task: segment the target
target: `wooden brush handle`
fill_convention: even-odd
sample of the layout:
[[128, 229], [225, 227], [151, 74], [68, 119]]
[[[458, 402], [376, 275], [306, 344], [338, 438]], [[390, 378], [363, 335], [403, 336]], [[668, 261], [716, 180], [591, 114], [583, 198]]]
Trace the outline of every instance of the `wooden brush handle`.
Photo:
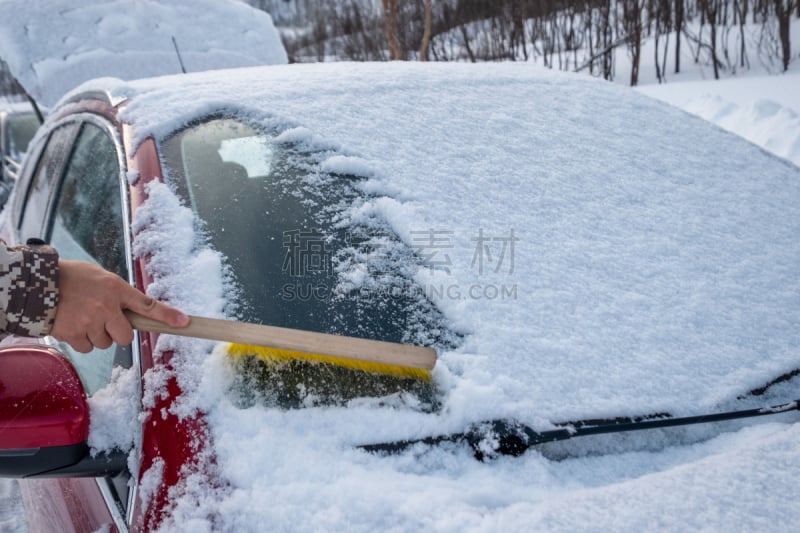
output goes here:
[[347, 359], [429, 370], [435, 366], [436, 354], [434, 349], [403, 344], [350, 337], [294, 329], [194, 316], [190, 316], [190, 324], [183, 328], [176, 328], [128, 310], [124, 312], [133, 327], [138, 330], [242, 344], [248, 344], [329, 356]]

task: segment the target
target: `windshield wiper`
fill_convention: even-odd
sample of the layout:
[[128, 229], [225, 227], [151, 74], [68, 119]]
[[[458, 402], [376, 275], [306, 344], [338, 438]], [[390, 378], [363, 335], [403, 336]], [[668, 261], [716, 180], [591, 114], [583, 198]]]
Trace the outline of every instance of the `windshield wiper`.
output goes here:
[[624, 418], [602, 421], [585, 421], [563, 424], [563, 428], [541, 431], [537, 431], [522, 423], [508, 419], [502, 419], [478, 423], [471, 426], [464, 432], [423, 438], [358, 446], [366, 451], [391, 454], [398, 453], [418, 444], [433, 446], [449, 442], [465, 442], [471, 447], [476, 457], [481, 460], [499, 455], [520, 456], [532, 447], [544, 443], [571, 439], [576, 437], [699, 424], [778, 414], [800, 409], [800, 399], [787, 403], [768, 407], [684, 417], [672, 417], [668, 415], [636, 419]]

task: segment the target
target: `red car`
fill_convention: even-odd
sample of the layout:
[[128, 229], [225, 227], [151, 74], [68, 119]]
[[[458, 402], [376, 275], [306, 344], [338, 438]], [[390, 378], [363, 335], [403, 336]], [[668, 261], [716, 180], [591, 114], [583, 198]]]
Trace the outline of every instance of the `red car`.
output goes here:
[[[195, 418], [155, 417], [142, 427], [140, 472], [148, 470], [157, 456], [163, 465], [163, 480], [153, 497], [143, 502], [137, 495], [137, 482], [131, 482], [126, 451], [91, 456], [87, 442], [89, 434], [89, 408], [86, 397], [109, 382], [111, 365], [135, 369], [141, 374], [154, 367], [155, 334], [138, 333], [133, 345], [94, 351], [91, 359], [76, 353], [64, 344], [58, 347], [71, 355], [71, 361], [53, 346], [14, 344], [1, 348], [0, 371], [2, 378], [2, 470], [4, 475], [59, 477], [55, 480], [32, 480], [21, 484], [24, 499], [35, 502], [35, 511], [28, 514], [29, 526], [33, 531], [64, 531], [67, 523], [77, 531], [95, 531], [107, 525], [118, 531], [151, 529], [165, 505], [168, 488], [174, 485], [182, 468], [192, 464], [200, 451], [188, 443], [198, 443], [197, 435], [202, 433], [202, 422]], [[139, 146], [134, 156], [126, 150], [123, 140], [130, 133], [117, 119], [117, 108], [101, 96], [93, 99], [87, 96], [67, 105], [52, 116], [31, 146], [29, 164], [24, 167], [3, 233], [5, 239], [13, 243], [16, 235], [43, 236], [60, 249], [61, 256], [94, 261], [120, 274], [144, 291], [152, 281], [145, 268], [148, 259], [133, 259], [129, 210], [135, 211], [146, 196], [144, 185], [163, 175], [152, 139]], [[169, 406], [179, 391], [173, 379], [166, 387], [170, 394], [158, 398], [152, 408], [158, 411]], [[138, 173], [138, 181], [130, 186], [127, 177]], [[26, 410], [18, 412], [19, 400], [25, 401]], [[157, 363], [169, 366], [168, 355]], [[90, 183], [92, 175], [101, 181]]]

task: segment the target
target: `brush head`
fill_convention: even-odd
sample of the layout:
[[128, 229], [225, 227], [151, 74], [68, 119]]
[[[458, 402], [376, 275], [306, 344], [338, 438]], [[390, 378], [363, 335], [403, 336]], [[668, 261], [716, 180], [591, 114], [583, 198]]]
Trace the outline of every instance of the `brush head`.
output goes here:
[[435, 389], [431, 374], [428, 370], [288, 350], [241, 344], [229, 344], [226, 352], [232, 359], [237, 376], [234, 387], [246, 404], [259, 400], [285, 408], [291, 408], [309, 405], [331, 405], [342, 404], [352, 399], [362, 397], [382, 397], [400, 393], [407, 393], [415, 396], [424, 404], [432, 406], [436, 403]]
[[371, 362], [319, 354], [267, 347], [243, 344], [229, 344], [228, 353], [235, 358], [250, 355], [261, 359], [267, 362], [303, 361], [314, 364], [326, 364], [367, 373], [388, 376], [403, 379], [412, 379], [424, 381], [431, 381], [431, 374], [429, 370], [375, 362]]

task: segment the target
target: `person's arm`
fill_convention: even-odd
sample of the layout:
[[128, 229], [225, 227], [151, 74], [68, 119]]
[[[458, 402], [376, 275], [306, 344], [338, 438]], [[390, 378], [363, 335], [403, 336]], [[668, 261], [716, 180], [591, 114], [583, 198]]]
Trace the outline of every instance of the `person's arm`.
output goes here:
[[93, 347], [106, 348], [113, 342], [129, 345], [133, 338], [133, 330], [122, 311], [129, 309], [176, 327], [188, 326], [189, 318], [182, 312], [148, 297], [116, 275], [92, 263], [78, 261], [60, 260], [54, 249], [45, 245], [24, 246], [9, 248], [0, 239], [0, 338], [12, 334], [22, 336], [40, 337], [50, 335], [69, 344], [79, 352], [89, 352]]
[[40, 337], [49, 334], [55, 319], [58, 300], [58, 254], [50, 246], [21, 246], [10, 248], [0, 239], [0, 338], [10, 335]]

